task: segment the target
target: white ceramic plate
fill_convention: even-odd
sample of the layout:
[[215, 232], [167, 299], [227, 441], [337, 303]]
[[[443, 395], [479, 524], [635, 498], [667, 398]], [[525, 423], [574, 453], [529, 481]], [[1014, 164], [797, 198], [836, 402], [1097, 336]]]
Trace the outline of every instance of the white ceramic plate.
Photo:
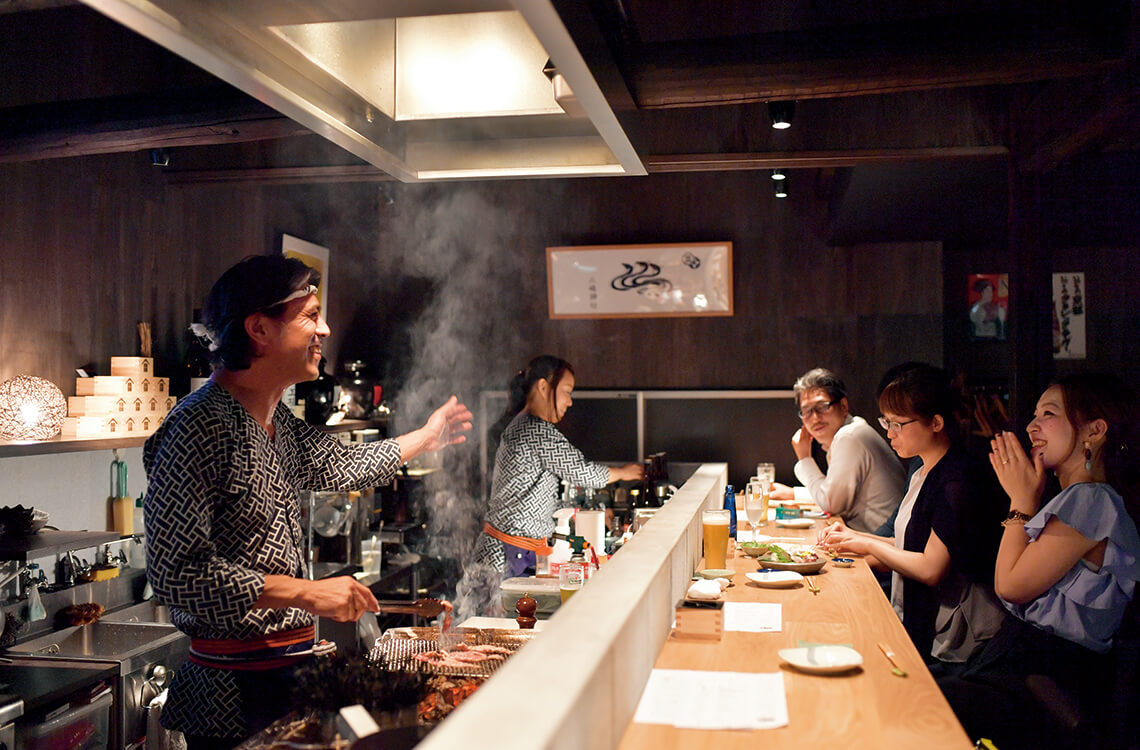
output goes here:
[[800, 573], [789, 571], [770, 569], [763, 569], [757, 572], [747, 573], [746, 577], [751, 581], [762, 587], [777, 588], [784, 588], [794, 586], [802, 581], [803, 577]]
[[864, 660], [859, 652], [849, 647], [843, 646], [823, 645], [798, 648], [780, 649], [777, 654], [786, 662], [802, 671], [819, 674], [830, 674], [848, 671], [862, 665]]
[[814, 520], [807, 518], [795, 518], [793, 519], [777, 519], [774, 523], [778, 526], [786, 528], [793, 528], [802, 529], [811, 528], [814, 524]]

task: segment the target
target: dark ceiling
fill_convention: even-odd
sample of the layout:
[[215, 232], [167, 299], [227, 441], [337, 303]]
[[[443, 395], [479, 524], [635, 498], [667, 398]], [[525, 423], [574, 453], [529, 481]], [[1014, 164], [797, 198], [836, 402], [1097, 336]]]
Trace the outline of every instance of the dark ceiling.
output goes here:
[[[1040, 181], [1045, 202], [1071, 208], [1051, 215], [1052, 231], [1087, 237], [1055, 216], [1076, 215], [1108, 236], [1104, 241], [1137, 243], [1140, 126], [1139, 0], [1030, 1], [914, 0], [555, 0], [554, 4], [581, 47], [613, 59], [631, 104], [624, 121], [650, 173], [787, 168], [793, 189], [825, 191], [832, 203], [831, 239], [838, 243], [935, 239], [968, 244], [1003, 242], [1009, 175]], [[168, 179], [303, 182], [384, 179], [376, 170], [204, 72], [81, 5], [63, 0], [0, 0], [0, 64], [6, 72], [0, 88], [0, 163], [164, 147], [173, 154]], [[795, 100], [794, 127], [780, 132], [768, 127], [767, 102]]]

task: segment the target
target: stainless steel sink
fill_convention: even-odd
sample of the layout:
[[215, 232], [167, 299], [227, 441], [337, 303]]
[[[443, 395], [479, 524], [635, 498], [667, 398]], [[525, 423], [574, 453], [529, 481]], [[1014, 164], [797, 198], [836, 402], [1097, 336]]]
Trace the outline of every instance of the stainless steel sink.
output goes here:
[[177, 629], [170, 625], [99, 621], [92, 624], [68, 628], [50, 633], [9, 648], [8, 653], [14, 656], [18, 655], [99, 661], [115, 661], [128, 665], [136, 656], [154, 651], [170, 642], [186, 638]]
[[100, 622], [116, 622], [154, 624], [158, 623], [167, 624], [171, 623], [169, 609], [170, 608], [151, 599], [115, 611], [106, 613], [100, 618]]

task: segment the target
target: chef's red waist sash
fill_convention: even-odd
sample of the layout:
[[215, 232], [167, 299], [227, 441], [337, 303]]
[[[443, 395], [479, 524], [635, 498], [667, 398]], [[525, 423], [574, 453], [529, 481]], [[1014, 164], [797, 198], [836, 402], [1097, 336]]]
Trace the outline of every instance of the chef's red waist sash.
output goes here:
[[494, 527], [489, 523], [485, 523], [483, 532], [498, 540], [516, 547], [534, 552], [539, 555], [549, 556], [553, 552], [553, 548], [548, 545], [546, 539], [536, 539], [508, 534]]
[[204, 666], [223, 669], [246, 671], [267, 670], [295, 664], [311, 654], [315, 635], [315, 626], [304, 627], [249, 639], [212, 639], [192, 638], [188, 657], [191, 662]]

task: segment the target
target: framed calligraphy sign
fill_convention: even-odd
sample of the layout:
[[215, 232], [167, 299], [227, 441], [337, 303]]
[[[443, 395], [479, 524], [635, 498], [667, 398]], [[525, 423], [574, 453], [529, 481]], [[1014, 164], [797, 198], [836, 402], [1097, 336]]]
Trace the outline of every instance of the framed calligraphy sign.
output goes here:
[[549, 317], [553, 319], [712, 316], [733, 316], [732, 242], [674, 244], [547, 247]]
[[1084, 272], [1070, 272], [1052, 274], [1053, 298], [1052, 337], [1054, 359], [1084, 359], [1086, 355], [1085, 325], [1087, 304]]

